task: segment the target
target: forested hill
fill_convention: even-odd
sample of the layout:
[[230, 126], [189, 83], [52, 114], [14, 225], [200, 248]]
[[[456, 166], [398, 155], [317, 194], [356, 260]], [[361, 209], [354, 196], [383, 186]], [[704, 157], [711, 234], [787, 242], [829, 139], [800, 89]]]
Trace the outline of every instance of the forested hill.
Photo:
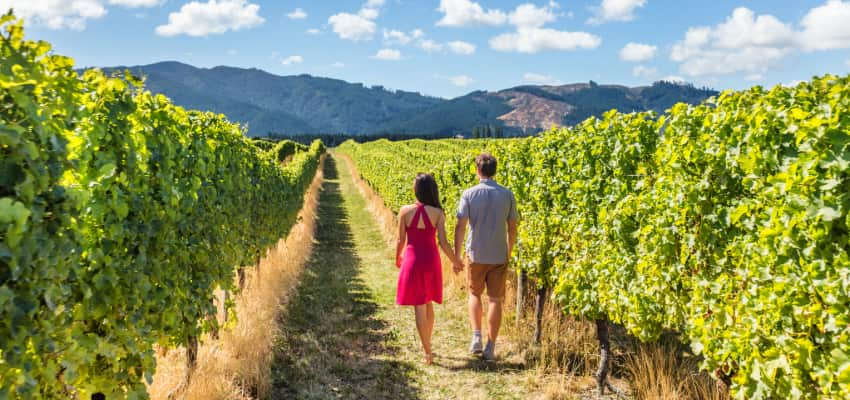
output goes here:
[[423, 95], [415, 92], [388, 90], [379, 86], [367, 87], [362, 84], [307, 75], [279, 76], [261, 70], [229, 67], [199, 68], [176, 62], [163, 62], [142, 66], [104, 68], [108, 71], [129, 69], [135, 74], [145, 76], [147, 87], [154, 92], [165, 94], [178, 104], [190, 108], [224, 113], [232, 120], [248, 124], [250, 136], [265, 136], [271, 134], [319, 133], [444, 135], [469, 132], [480, 126], [502, 126], [508, 134], [535, 131], [557, 125], [571, 125], [591, 115], [598, 115], [612, 108], [624, 111], [651, 110], [662, 111], [679, 101], [696, 103], [718, 93], [712, 90], [665, 82], [657, 82], [651, 86], [633, 88], [616, 85], [598, 85], [593, 82], [558, 86], [520, 86], [495, 92], [477, 91], [451, 100]]

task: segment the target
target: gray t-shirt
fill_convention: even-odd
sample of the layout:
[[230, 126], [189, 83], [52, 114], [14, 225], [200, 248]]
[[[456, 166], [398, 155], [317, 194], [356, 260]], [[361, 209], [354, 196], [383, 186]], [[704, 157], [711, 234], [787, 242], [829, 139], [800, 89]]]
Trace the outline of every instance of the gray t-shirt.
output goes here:
[[511, 191], [490, 179], [482, 179], [479, 184], [467, 190], [462, 194], [457, 212], [457, 218], [469, 218], [470, 230], [466, 242], [466, 252], [470, 260], [475, 263], [486, 264], [504, 264], [508, 263], [507, 244], [507, 221], [519, 219], [515, 198]]

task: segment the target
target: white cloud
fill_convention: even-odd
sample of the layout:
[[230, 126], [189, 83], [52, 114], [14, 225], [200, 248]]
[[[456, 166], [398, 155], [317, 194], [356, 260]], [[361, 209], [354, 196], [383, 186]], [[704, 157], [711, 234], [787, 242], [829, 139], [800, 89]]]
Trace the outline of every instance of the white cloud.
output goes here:
[[163, 0], [0, 0], [0, 8], [4, 12], [11, 8], [15, 10], [16, 16], [23, 18], [26, 22], [45, 26], [49, 29], [56, 30], [61, 29], [84, 30], [88, 20], [99, 19], [108, 13], [106, 5], [115, 5], [129, 8], [152, 7], [160, 4]]
[[765, 77], [761, 74], [759, 73], [753, 73], [755, 74], [750, 74], [745, 77], [746, 80], [751, 81], [760, 81]]
[[598, 47], [601, 43], [601, 39], [597, 36], [584, 32], [574, 32], [562, 31], [546, 28], [519, 28], [516, 32], [512, 33], [501, 34], [491, 39], [489, 43], [492, 48], [499, 51], [529, 53], [535, 53], [546, 50], [561, 50], [592, 49]]
[[647, 0], [602, 0], [600, 5], [593, 8], [594, 16], [586, 21], [590, 24], [601, 24], [607, 22], [617, 21], [624, 22], [634, 20], [634, 9], [646, 6]]
[[153, 7], [160, 4], [165, 0], [108, 0], [108, 3], [114, 5], [118, 5], [130, 8], [149, 7]]
[[306, 30], [306, 33], [312, 35], [319, 35], [323, 32], [319, 29], [313, 28]]
[[418, 39], [425, 36], [425, 32], [420, 29], [416, 29], [411, 32], [411, 35], [414, 39]]
[[331, 67], [336, 68], [342, 68], [346, 65], [344, 63], [340, 62], [336, 62], [332, 64]]
[[742, 7], [734, 10], [725, 22], [713, 27], [703, 27], [689, 28], [684, 39], [674, 44], [670, 57], [674, 61], [680, 63], [679, 71], [690, 76], [705, 76], [729, 74], [743, 72], [750, 74], [763, 74], [793, 51], [795, 44], [795, 34], [792, 28], [770, 15], [755, 16], [752, 10]]
[[56, 0], [35, 1], [31, 0], [8, 0], [2, 2], [1, 8], [6, 11], [10, 8], [14, 9], [17, 16], [29, 22], [33, 22], [55, 30], [66, 28], [77, 30], [84, 30], [87, 20], [100, 18], [108, 13], [100, 0], [74, 0], [70, 1]]
[[295, 10], [287, 14], [286, 14], [289, 19], [304, 19], [308, 17], [307, 13], [300, 8], [296, 8]]
[[391, 45], [394, 44], [402, 45], [406, 45], [414, 39], [412, 37], [401, 31], [395, 30], [390, 30], [384, 29], [383, 34], [384, 42]]
[[836, 0], [830, 0], [823, 5], [809, 10], [800, 23], [803, 28], [803, 32], [801, 36], [802, 46], [804, 50], [821, 50], [842, 49], [850, 47], [850, 3]]
[[782, 84], [782, 86], [792, 88], [797, 86], [806, 81], [800, 80], [792, 80], [792, 81], [785, 83]]
[[362, 16], [348, 13], [340, 13], [330, 16], [328, 21], [332, 26], [333, 31], [338, 34], [340, 38], [354, 41], [369, 40], [373, 37], [376, 29], [376, 24], [371, 20]]
[[665, 77], [660, 80], [673, 83], [684, 84], [686, 80], [682, 77], [674, 75], [669, 75]]
[[[508, 19], [511, 24], [518, 27], [524, 27], [537, 28], [541, 27], [547, 23], [555, 21], [556, 17], [552, 7], [544, 7], [542, 8], [530, 3], [520, 4], [514, 11], [509, 14]], [[550, 5], [554, 5], [557, 3], [553, 3]]]
[[384, 0], [368, 0], [358, 12], [357, 14], [346, 13], [344, 12], [335, 14], [328, 18], [328, 22], [332, 27], [333, 31], [338, 34], [340, 38], [354, 41], [371, 40], [376, 30], [376, 25], [374, 21], [380, 13], [378, 8], [384, 4]]
[[539, 84], [556, 84], [559, 82], [550, 76], [537, 73], [528, 72], [523, 75], [523, 80], [530, 83]]
[[430, 39], [420, 40], [419, 44], [420, 48], [429, 53], [442, 51], [443, 45]]
[[454, 85], [458, 87], [464, 87], [468, 86], [473, 83], [474, 83], [474, 81], [471, 77], [464, 75], [456, 75], [458, 76], [453, 76], [449, 78], [449, 81]]
[[637, 77], [647, 78], [651, 78], [657, 75], [658, 71], [655, 67], [647, 67], [643, 65], [637, 65], [632, 69], [632, 74]]
[[619, 54], [620, 59], [625, 61], [638, 62], [646, 61], [653, 58], [655, 55], [657, 50], [657, 46], [638, 43], [631, 42], [622, 48]]
[[461, 27], [471, 25], [499, 25], [504, 24], [507, 19], [506, 14], [500, 10], [496, 9], [489, 9], [485, 11], [481, 5], [470, 0], [440, 0], [440, 4], [437, 10], [445, 15], [437, 23], [438, 26]]
[[464, 55], [470, 55], [475, 53], [476, 46], [470, 43], [462, 41], [453, 41], [446, 44], [453, 53]]
[[285, 66], [288, 66], [297, 64], [301, 64], [304, 60], [303, 56], [298, 55], [295, 55], [287, 57], [285, 59], [281, 60], [281, 64]]
[[390, 49], [384, 48], [386, 49], [380, 49], [372, 58], [380, 60], [389, 61], [397, 61], [402, 59], [402, 55], [400, 51], [395, 49]]
[[362, 8], [358, 13], [358, 15], [362, 17], [367, 19], [372, 20], [376, 19], [380, 14], [379, 10], [374, 8]]
[[261, 25], [265, 21], [258, 13], [260, 7], [245, 0], [210, 0], [204, 3], [194, 1], [184, 4], [179, 11], [170, 13], [168, 24], [157, 26], [156, 33], [162, 36], [173, 36], [183, 34], [191, 36], [206, 36], [210, 34], [220, 34], [231, 30], [236, 31]]

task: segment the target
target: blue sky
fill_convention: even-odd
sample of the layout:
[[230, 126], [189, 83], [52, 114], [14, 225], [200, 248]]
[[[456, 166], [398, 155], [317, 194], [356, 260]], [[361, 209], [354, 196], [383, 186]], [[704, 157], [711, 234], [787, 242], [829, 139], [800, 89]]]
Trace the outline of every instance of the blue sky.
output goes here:
[[223, 65], [258, 68], [280, 75], [309, 74], [451, 98], [475, 90], [496, 90], [522, 84], [587, 82], [641, 85], [660, 79], [678, 79], [719, 89], [791, 83], [825, 73], [846, 74], [850, 71], [850, 1], [831, 0], [759, 1], [588, 0], [584, 1], [430, 0], [287, 1], [235, 0], [0, 0], [0, 9], [14, 8], [19, 15], [27, 17], [28, 37], [50, 41], [58, 53], [74, 57], [78, 66], [134, 65], [173, 60], [204, 67]]

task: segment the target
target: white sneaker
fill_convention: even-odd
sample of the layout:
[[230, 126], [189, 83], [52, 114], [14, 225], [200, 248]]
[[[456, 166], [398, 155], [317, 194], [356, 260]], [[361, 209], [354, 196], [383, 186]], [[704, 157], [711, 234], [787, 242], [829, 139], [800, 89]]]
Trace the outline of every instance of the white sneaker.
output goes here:
[[489, 361], [494, 361], [495, 359], [495, 344], [492, 342], [488, 342], [486, 346], [483, 351], [483, 356], [484, 360]]
[[481, 354], [483, 346], [482, 345], [482, 339], [480, 335], [475, 335], [473, 334], [470, 347], [470, 353], [475, 354]]

